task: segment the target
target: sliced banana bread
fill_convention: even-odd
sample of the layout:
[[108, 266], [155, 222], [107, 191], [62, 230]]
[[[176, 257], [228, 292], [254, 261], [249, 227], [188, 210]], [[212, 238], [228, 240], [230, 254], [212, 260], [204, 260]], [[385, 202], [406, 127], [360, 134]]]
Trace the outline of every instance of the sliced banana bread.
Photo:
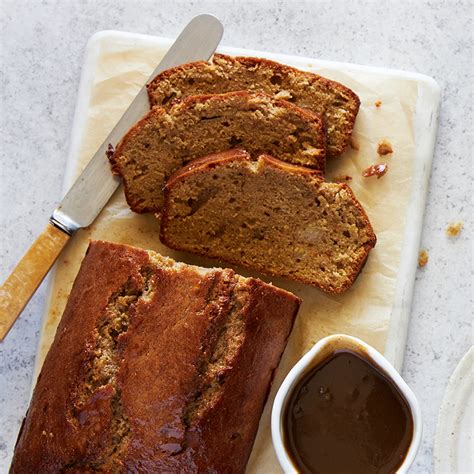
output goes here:
[[271, 381], [290, 332], [300, 301], [292, 294], [256, 279], [242, 277], [227, 269], [205, 269], [182, 264], [145, 250], [106, 242], [92, 242], [76, 279], [53, 343], [45, 361], [18, 439], [10, 472], [14, 474], [37, 473], [243, 473], [249, 457]]
[[127, 201], [134, 212], [160, 212], [163, 201], [162, 190], [169, 176], [186, 163], [199, 157], [241, 146], [251, 153], [268, 152], [283, 160], [311, 167], [324, 171], [326, 138], [323, 122], [319, 115], [299, 108], [287, 102], [276, 100], [264, 94], [255, 94], [241, 91], [225, 94], [188, 97], [168, 110], [158, 107], [151, 110], [146, 117], [136, 124], [121, 141], [111, 158], [112, 170], [123, 178]]
[[173, 101], [190, 95], [227, 92], [239, 90], [247, 90], [267, 93], [279, 99], [285, 99], [298, 106], [320, 114], [325, 118], [328, 134], [328, 156], [336, 156], [343, 152], [348, 145], [360, 104], [359, 98], [352, 90], [341, 84], [312, 73], [306, 72], [269, 60], [249, 57], [233, 57], [215, 54], [211, 63], [197, 62], [187, 64], [165, 71], [156, 77], [148, 86], [150, 105], [168, 107]]
[[267, 155], [261, 155], [255, 162], [244, 150], [232, 150], [195, 161], [172, 176], [165, 187], [165, 202], [162, 215], [161, 241], [170, 247], [248, 267], [270, 275], [281, 276], [307, 283], [330, 293], [342, 293], [352, 285], [376, 242], [376, 238], [365, 212], [347, 185], [325, 182], [318, 173], [303, 167], [289, 165]]

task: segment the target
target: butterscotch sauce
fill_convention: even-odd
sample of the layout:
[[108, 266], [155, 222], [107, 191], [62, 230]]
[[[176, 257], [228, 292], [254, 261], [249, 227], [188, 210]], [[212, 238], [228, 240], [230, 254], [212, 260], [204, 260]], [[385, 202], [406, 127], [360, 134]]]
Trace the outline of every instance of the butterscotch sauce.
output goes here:
[[284, 416], [284, 440], [286, 448], [295, 466], [301, 473], [348, 473], [379, 474], [395, 472], [404, 460], [413, 436], [413, 421], [408, 403], [393, 382], [377, 367], [356, 353], [344, 350], [333, 353], [306, 374], [292, 392]]

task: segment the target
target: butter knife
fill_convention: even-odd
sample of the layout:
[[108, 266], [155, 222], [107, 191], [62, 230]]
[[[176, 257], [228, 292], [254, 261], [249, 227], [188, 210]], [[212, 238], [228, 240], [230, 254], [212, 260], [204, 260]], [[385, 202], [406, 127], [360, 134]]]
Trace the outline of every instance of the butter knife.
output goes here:
[[[63, 199], [58, 208], [54, 210], [46, 228], [31, 246], [0, 288], [0, 342], [3, 340], [50, 269], [71, 237], [78, 229], [89, 226], [105, 206], [120, 183], [120, 179], [112, 174], [107, 157], [107, 152], [110, 145], [114, 147], [131, 126], [145, 115], [149, 109], [147, 92], [144, 86], [73, 185]], [[223, 33], [223, 26], [216, 17], [204, 14], [195, 17], [191, 20], [170, 48], [150, 77], [147, 83], [164, 70], [184, 63], [201, 60], [208, 60], [217, 48]]]

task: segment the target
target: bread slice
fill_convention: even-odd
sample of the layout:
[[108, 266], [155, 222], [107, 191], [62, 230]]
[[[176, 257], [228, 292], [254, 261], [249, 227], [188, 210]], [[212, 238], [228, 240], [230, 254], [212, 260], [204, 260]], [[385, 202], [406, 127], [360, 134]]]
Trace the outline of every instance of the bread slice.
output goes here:
[[312, 285], [330, 293], [342, 293], [352, 285], [376, 242], [376, 238], [365, 212], [347, 185], [325, 182], [318, 173], [305, 168], [284, 163], [268, 155], [261, 155], [255, 162], [244, 150], [233, 150], [195, 161], [172, 176], [165, 187], [165, 204], [163, 209], [161, 227], [161, 241], [172, 248], [186, 251], [255, 269], [266, 274], [285, 277]]
[[112, 170], [122, 177], [128, 203], [134, 212], [160, 212], [163, 202], [162, 190], [169, 176], [189, 161], [199, 157], [241, 146], [251, 153], [269, 152], [282, 160], [307, 166], [324, 171], [326, 142], [324, 125], [320, 116], [301, 109], [287, 102], [276, 100], [264, 94], [252, 94], [244, 91], [225, 94], [188, 97], [168, 110], [158, 107], [151, 110], [146, 117], [136, 124], [121, 141], [111, 159]]
[[177, 98], [181, 99], [190, 95], [226, 92], [240, 90], [247, 90], [267, 93], [279, 99], [285, 99], [300, 107], [313, 111], [323, 116], [326, 122], [328, 137], [327, 155], [331, 157], [341, 154], [348, 145], [360, 104], [358, 96], [351, 90], [340, 83], [269, 60], [250, 57], [233, 57], [215, 54], [211, 63], [197, 62], [187, 64], [165, 71], [156, 77], [147, 87], [151, 106], [157, 105], [167, 107]]
[[45, 361], [18, 439], [10, 472], [14, 474], [67, 472], [72, 473], [188, 473], [195, 472], [244, 473], [273, 376], [286, 343], [301, 300], [290, 293], [253, 278], [244, 278], [227, 269], [205, 269], [176, 262], [153, 252], [118, 244], [97, 241], [91, 243], [73, 287], [53, 343]]

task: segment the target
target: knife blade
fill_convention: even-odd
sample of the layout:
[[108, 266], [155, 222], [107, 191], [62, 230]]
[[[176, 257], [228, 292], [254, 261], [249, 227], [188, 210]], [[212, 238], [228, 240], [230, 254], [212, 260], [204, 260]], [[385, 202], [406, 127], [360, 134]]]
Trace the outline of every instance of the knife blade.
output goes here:
[[[107, 156], [107, 152], [110, 146], [114, 147], [132, 125], [142, 118], [150, 110], [146, 86], [143, 86], [124, 114], [94, 155], [79, 177], [69, 190], [58, 207], [53, 211], [49, 223], [43, 233], [38, 237], [0, 288], [0, 342], [3, 340], [74, 232], [91, 224], [105, 206], [120, 183], [120, 179], [112, 174]], [[201, 60], [208, 60], [216, 50], [223, 33], [223, 26], [213, 15], [204, 14], [195, 17], [190, 21], [167, 52], [146, 83], [165, 70], [184, 63]]]
[[[145, 115], [149, 110], [149, 102], [145, 85], [139, 92], [124, 114], [64, 198], [60, 205], [53, 213], [51, 217], [53, 224], [70, 234], [79, 228], [88, 226], [93, 222], [120, 183], [120, 179], [111, 174], [109, 161], [106, 156], [109, 145], [115, 146], [133, 124]], [[210, 15], [198, 15], [188, 24], [151, 75], [147, 83], [164, 70], [181, 64], [199, 60], [208, 60], [214, 52], [222, 36], [223, 28], [220, 22], [214, 17]]]

